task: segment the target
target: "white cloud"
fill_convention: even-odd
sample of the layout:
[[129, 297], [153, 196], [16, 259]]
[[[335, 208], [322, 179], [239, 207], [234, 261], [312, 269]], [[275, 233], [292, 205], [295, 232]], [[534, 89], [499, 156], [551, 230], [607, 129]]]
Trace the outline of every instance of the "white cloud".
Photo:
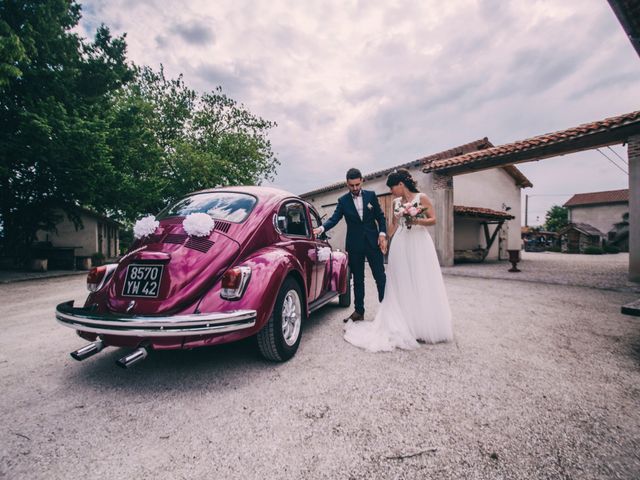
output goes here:
[[[83, 3], [84, 17], [81, 24], [88, 36], [100, 22], [110, 26], [115, 34], [126, 32], [130, 58], [137, 64], [163, 65], [171, 77], [184, 72], [186, 84], [205, 92], [221, 84], [225, 92], [258, 114], [279, 124], [270, 137], [282, 163], [275, 184], [298, 193], [340, 180], [346, 167], [357, 166], [366, 172], [401, 163], [486, 136], [496, 145], [639, 109], [640, 62], [608, 4], [600, 0], [532, 0], [378, 1], [311, 1], [307, 2], [231, 0], [174, 2], [109, 0]], [[574, 160], [559, 159], [521, 166], [536, 186], [531, 195], [549, 186], [557, 176], [564, 179], [564, 190], [571, 192], [622, 188], [617, 169], [596, 153], [577, 154], [575, 162], [584, 168], [562, 170]]]

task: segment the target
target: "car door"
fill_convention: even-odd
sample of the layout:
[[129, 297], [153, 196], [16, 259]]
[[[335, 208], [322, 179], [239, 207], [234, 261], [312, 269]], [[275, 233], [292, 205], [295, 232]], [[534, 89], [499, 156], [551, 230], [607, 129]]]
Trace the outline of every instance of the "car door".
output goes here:
[[[316, 279], [316, 298], [320, 298], [327, 292], [330, 283], [331, 265], [331, 247], [327, 240], [323, 240], [316, 237], [314, 240], [316, 251], [315, 273]], [[316, 228], [322, 225], [320, 217], [313, 207], [309, 207], [309, 215], [312, 228]]]
[[283, 203], [279, 209], [278, 214], [278, 221], [280, 233], [288, 240], [282, 245], [294, 254], [302, 266], [307, 289], [306, 295], [309, 303], [316, 299], [317, 285], [316, 274], [317, 252], [308, 217], [307, 209], [301, 201], [297, 200], [288, 200]]

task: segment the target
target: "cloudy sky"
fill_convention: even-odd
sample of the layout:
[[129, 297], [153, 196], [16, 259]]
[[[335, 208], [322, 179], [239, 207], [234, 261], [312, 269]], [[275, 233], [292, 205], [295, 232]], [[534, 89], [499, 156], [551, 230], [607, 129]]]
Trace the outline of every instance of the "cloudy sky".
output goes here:
[[[298, 194], [340, 180], [349, 166], [357, 166], [365, 173], [402, 163], [484, 137], [497, 145], [640, 109], [640, 61], [606, 0], [464, 0], [378, 1], [192, 0], [183, 2], [112, 0], [83, 1], [82, 33], [90, 38], [102, 22], [116, 34], [126, 33], [130, 61], [158, 68], [161, 63], [170, 77], [183, 73], [187, 84], [203, 93], [221, 85], [225, 92], [255, 113], [278, 124], [270, 136], [281, 165], [274, 184]], [[518, 166], [535, 186], [522, 192], [530, 195], [529, 224], [542, 223], [548, 206], [566, 201], [572, 193], [628, 188], [628, 177], [596, 150]], [[609, 149], [603, 151], [625, 170], [626, 166]], [[617, 145], [614, 150], [626, 160], [626, 148]]]

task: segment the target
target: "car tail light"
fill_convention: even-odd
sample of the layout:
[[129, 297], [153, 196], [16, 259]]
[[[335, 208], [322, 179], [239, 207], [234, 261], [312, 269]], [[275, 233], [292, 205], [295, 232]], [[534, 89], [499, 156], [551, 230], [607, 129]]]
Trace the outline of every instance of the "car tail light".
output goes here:
[[251, 274], [251, 268], [244, 266], [242, 267], [234, 267], [226, 271], [222, 278], [222, 287], [220, 295], [223, 299], [234, 300], [241, 298], [248, 284]]
[[92, 292], [95, 292], [102, 288], [106, 282], [110, 277], [115, 270], [117, 266], [115, 263], [106, 265], [95, 267], [90, 270], [87, 276], [87, 289]]

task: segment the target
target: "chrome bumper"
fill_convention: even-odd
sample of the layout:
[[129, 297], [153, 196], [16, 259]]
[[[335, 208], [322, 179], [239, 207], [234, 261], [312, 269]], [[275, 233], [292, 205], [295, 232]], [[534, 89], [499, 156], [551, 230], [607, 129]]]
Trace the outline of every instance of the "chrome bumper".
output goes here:
[[90, 309], [73, 307], [73, 301], [58, 304], [56, 308], [56, 320], [63, 325], [80, 331], [123, 336], [146, 337], [160, 337], [183, 336], [225, 333], [246, 329], [255, 326], [257, 314], [256, 310], [239, 310], [223, 312], [168, 316], [132, 316], [113, 314], [100, 314], [92, 313]]

